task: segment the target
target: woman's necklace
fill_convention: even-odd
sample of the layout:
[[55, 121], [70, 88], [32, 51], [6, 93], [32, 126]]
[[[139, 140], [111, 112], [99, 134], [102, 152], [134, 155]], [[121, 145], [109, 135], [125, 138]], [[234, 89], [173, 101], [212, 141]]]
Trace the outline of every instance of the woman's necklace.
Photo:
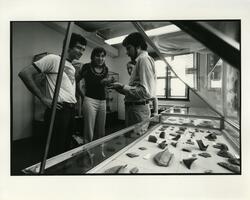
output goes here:
[[[96, 75], [97, 76], [103, 76], [105, 72], [105, 68], [103, 67], [99, 68], [93, 67], [95, 66], [91, 66], [91, 69], [92, 73]], [[97, 69], [99, 70], [97, 71], [96, 69]], [[99, 71], [100, 70], [100, 73]]]

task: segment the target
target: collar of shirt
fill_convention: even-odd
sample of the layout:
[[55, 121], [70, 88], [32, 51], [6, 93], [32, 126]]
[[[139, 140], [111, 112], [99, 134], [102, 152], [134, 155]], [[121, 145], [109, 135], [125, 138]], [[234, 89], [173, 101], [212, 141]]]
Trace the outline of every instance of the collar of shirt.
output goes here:
[[148, 52], [144, 50], [143, 49], [137, 57], [136, 59], [136, 63], [141, 57], [145, 57], [148, 56]]

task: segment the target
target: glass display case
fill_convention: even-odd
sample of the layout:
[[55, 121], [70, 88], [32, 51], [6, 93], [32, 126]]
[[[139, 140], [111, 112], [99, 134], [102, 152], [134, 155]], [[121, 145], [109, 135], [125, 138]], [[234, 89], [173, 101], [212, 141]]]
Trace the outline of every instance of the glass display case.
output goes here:
[[[180, 123], [184, 122], [183, 118], [192, 120], [195, 119], [203, 120], [197, 116], [176, 116], [176, 120], [166, 123], [165, 119], [169, 120], [172, 116], [167, 119], [168, 114], [162, 114], [147, 121], [135, 125], [124, 129], [105, 137], [76, 148], [47, 160], [44, 174], [62, 175], [69, 174], [132, 174], [136, 173], [143, 174], [224, 174], [232, 173], [241, 174], [239, 143], [237, 143], [237, 134], [235, 130], [227, 126], [226, 128], [221, 130], [213, 117], [207, 118], [198, 124]], [[23, 170], [24, 174], [39, 174], [40, 162]]]

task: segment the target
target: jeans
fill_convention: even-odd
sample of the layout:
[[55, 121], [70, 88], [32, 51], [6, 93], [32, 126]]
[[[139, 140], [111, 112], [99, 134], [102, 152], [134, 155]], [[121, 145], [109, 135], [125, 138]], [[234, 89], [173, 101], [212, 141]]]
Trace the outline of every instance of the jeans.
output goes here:
[[105, 136], [105, 132], [106, 114], [106, 100], [101, 100], [95, 99], [85, 96], [83, 103], [83, 107], [84, 127], [84, 136], [86, 141], [90, 142], [94, 139], [97, 139], [102, 137]]

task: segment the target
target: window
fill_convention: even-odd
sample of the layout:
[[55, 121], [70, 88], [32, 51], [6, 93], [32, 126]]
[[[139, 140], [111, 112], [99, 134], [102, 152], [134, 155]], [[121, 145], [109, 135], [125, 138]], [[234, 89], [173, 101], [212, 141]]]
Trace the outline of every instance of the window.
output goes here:
[[175, 74], [175, 73], [186, 83], [192, 88], [197, 89], [198, 82], [197, 79], [197, 73], [198, 75], [197, 69], [197, 65], [195, 65], [197, 62], [197, 54], [191, 54], [179, 55], [170, 57], [166, 57], [166, 59], [175, 72], [174, 74], [169, 68], [168, 70], [164, 61], [158, 60], [155, 62], [156, 66], [157, 80], [157, 94], [158, 98], [175, 99], [180, 99], [185, 100], [183, 99], [188, 99], [188, 88]]

